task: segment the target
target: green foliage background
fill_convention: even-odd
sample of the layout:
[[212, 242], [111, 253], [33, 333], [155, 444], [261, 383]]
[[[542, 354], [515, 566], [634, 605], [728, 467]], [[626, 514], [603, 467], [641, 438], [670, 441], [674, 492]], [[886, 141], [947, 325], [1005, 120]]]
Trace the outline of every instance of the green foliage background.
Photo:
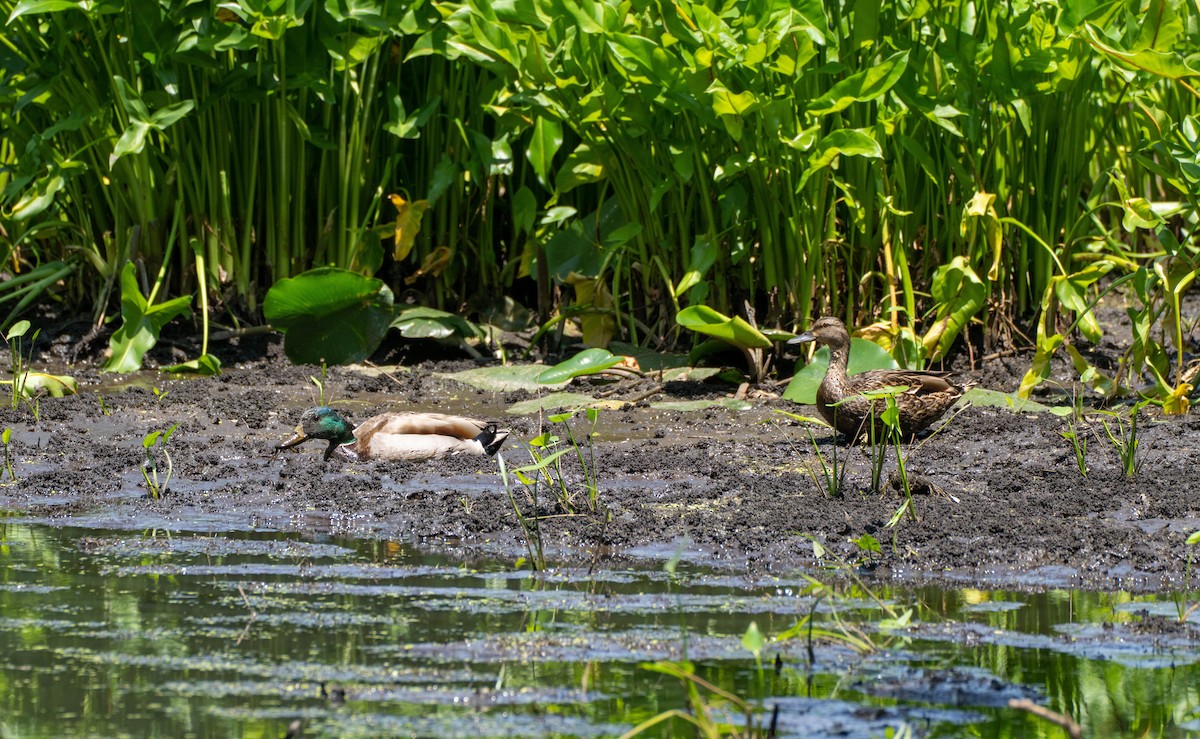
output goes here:
[[[1004, 340], [1023, 328], [1040, 350], [1027, 385], [1044, 378], [1049, 357], [1076, 335], [1098, 338], [1088, 307], [1104, 277], [1132, 282], [1137, 345], [1105, 388], [1112, 391], [1142, 372], [1154, 377], [1162, 397], [1185, 397], [1178, 298], [1195, 277], [1200, 135], [1196, 122], [1200, 7], [1180, 0], [1036, 2], [689, 0], [517, 0], [454, 2], [336, 0], [149, 1], [0, 0], [0, 254], [10, 277], [0, 288], [0, 302], [15, 314], [50, 289], [103, 317], [113, 308], [123, 265], [134, 261], [150, 302], [196, 293], [202, 271], [210, 294], [235, 319], [258, 322], [265, 289], [312, 267], [335, 266], [378, 277], [419, 303], [490, 320], [506, 295], [538, 309], [543, 321], [560, 308], [612, 319], [602, 333], [642, 344], [679, 338], [675, 314], [691, 305], [744, 316], [749, 305], [759, 325], [793, 328], [820, 313], [863, 325], [905, 365], [938, 359], [973, 319]], [[391, 248], [397, 221], [389, 193], [428, 203], [411, 254]], [[593, 283], [584, 305], [556, 306], [554, 285]]]

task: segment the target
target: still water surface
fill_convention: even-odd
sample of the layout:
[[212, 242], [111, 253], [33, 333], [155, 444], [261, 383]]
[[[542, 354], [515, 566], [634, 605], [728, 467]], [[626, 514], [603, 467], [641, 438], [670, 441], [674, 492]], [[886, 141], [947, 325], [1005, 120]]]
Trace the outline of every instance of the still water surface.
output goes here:
[[[1006, 707], [1008, 697], [1027, 697], [1084, 725], [1086, 736], [1195, 736], [1200, 734], [1200, 650], [1180, 628], [1145, 630], [1143, 610], [1175, 617], [1172, 600], [1057, 590], [1037, 594], [924, 589], [880, 591], [889, 605], [914, 611], [912, 628], [889, 631], [877, 627], [885, 615], [869, 598], [806, 594], [803, 577], [747, 579], [680, 564], [673, 577], [662, 569], [559, 571], [537, 579], [505, 562], [463, 561], [386, 542], [319, 539], [280, 534], [173, 534], [70, 528], [8, 517], [0, 528], [0, 737], [283, 737], [291, 730], [306, 736], [615, 736], [670, 710], [688, 708], [688, 696], [679, 678], [645, 667], [663, 661], [668, 672], [690, 661], [699, 677], [765, 710], [752, 720], [765, 726], [773, 710], [779, 735], [871, 737], [909, 730], [914, 736], [1057, 737], [1065, 734], [1039, 718]], [[699, 691], [715, 722], [742, 722], [742, 715], [714, 693]], [[806, 630], [777, 642], [815, 608], [815, 638], [824, 629], [840, 637], [816, 641], [810, 660]], [[760, 667], [742, 640], [752, 621], [765, 638]], [[646, 736], [681, 736], [688, 727], [679, 719], [648, 728]]]

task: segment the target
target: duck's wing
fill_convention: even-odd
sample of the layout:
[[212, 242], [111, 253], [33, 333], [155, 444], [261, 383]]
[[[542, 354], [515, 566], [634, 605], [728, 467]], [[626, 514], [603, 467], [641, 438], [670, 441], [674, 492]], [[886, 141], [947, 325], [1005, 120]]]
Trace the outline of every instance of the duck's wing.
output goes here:
[[403, 435], [450, 437], [454, 440], [473, 440], [489, 426], [485, 422], [465, 417], [434, 413], [386, 413], [369, 418], [357, 427], [354, 432], [356, 437], [360, 440]]
[[902, 392], [909, 395], [924, 395], [950, 393], [961, 393], [961, 389], [947, 380], [945, 373], [924, 371], [886, 370], [873, 370], [850, 378], [853, 391], [858, 394], [881, 390], [885, 388], [906, 388]]

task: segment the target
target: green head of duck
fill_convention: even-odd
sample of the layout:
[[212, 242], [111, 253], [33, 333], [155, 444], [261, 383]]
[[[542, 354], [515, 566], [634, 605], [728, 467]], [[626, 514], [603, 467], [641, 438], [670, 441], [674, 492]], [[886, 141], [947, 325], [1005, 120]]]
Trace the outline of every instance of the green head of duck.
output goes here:
[[330, 443], [323, 457], [328, 460], [340, 445], [355, 443], [354, 427], [334, 410], [326, 406], [307, 409], [301, 416], [294, 436], [276, 447], [278, 449], [285, 449], [293, 447], [312, 439], [326, 440]]

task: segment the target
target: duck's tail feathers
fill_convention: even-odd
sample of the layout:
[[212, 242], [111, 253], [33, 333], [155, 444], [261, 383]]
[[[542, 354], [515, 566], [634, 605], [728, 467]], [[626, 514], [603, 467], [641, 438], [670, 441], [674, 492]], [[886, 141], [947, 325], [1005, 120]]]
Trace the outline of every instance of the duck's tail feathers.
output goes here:
[[478, 442], [488, 456], [493, 456], [499, 450], [510, 435], [510, 431], [506, 429], [501, 429], [494, 423], [488, 423], [484, 430], [473, 439]]

